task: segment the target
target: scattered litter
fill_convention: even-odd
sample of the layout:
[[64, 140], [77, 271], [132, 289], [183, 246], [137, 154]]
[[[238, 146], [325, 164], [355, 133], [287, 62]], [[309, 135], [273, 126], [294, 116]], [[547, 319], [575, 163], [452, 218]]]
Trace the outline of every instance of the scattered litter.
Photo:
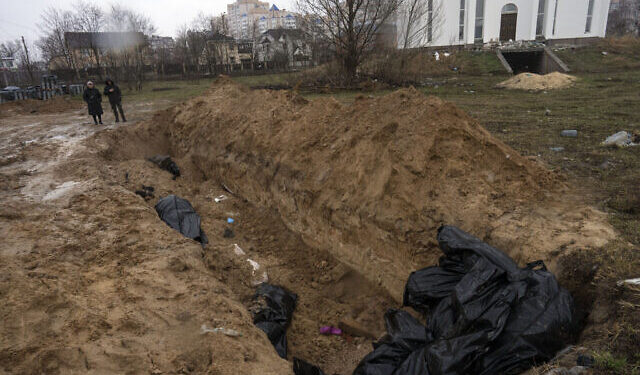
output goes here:
[[185, 237], [193, 239], [204, 245], [209, 241], [201, 228], [201, 219], [192, 206], [188, 201], [174, 195], [170, 195], [159, 200], [155, 207], [156, 211], [162, 220], [174, 229], [182, 233]]
[[239, 256], [241, 256], [246, 255], [246, 254], [241, 247], [236, 244], [233, 244], [234, 249], [234, 253]]
[[241, 337], [242, 335], [241, 333], [235, 330], [222, 327], [212, 328], [208, 328], [205, 324], [201, 325], [201, 334], [212, 333], [221, 333], [227, 336], [232, 337]]
[[436, 51], [434, 54], [435, 60], [438, 61], [440, 60], [440, 56], [439, 52]]
[[551, 110], [547, 109], [545, 111], [545, 116], [550, 116], [551, 114]]
[[561, 136], [564, 137], [569, 137], [574, 138], [578, 136], [578, 131], [576, 130], [564, 130], [562, 131], [561, 132]]
[[252, 272], [252, 285], [256, 286], [264, 283], [268, 282], [268, 275], [266, 271], [263, 271], [260, 275], [259, 271], [261, 267], [260, 264], [255, 261], [251, 259], [247, 259], [247, 260], [251, 265], [253, 269]]
[[445, 53], [443, 54], [445, 57], [449, 57], [451, 54], [447, 52], [443, 52]]
[[227, 192], [232, 195], [236, 195], [223, 183], [221, 185], [223, 189]]
[[569, 292], [559, 286], [554, 275], [548, 272], [541, 261], [532, 263], [521, 269], [513, 260], [500, 251], [455, 227], [445, 226], [438, 230], [439, 245], [444, 254], [437, 266], [428, 267], [410, 274], [402, 303], [428, 315], [426, 327], [406, 311], [390, 309], [385, 316], [387, 335], [374, 345], [374, 350], [364, 358], [355, 370], [353, 375], [404, 374], [497, 374], [518, 373], [549, 360], [564, 346], [564, 340], [572, 326], [573, 301]]
[[565, 148], [563, 147], [551, 147], [550, 150], [556, 152], [561, 152], [565, 150]]
[[232, 218], [227, 218], [227, 223], [232, 224], [236, 221]]
[[224, 232], [223, 233], [223, 237], [226, 238], [231, 238], [235, 237], [234, 231], [228, 228], [225, 228]]
[[640, 286], [640, 278], [636, 278], [634, 279], [630, 279], [618, 281], [617, 284], [618, 286], [622, 286], [626, 284], [628, 285], [639, 286]]
[[214, 198], [214, 201], [217, 203], [219, 203], [223, 201], [228, 199], [229, 198], [225, 195], [221, 195], [219, 196]]
[[604, 56], [607, 56], [608, 54], [608, 52], [604, 51], [603, 51], [600, 53]]
[[278, 286], [265, 283], [259, 285], [253, 299], [254, 305], [250, 310], [253, 315], [253, 321], [255, 325], [267, 334], [267, 336], [281, 358], [287, 358], [287, 348], [286, 331], [291, 321], [293, 313], [295, 309], [297, 299], [297, 295], [288, 291]]
[[331, 326], [323, 326], [319, 328], [319, 333], [323, 335], [332, 335], [341, 336], [343, 332], [340, 328], [335, 327]]
[[307, 362], [296, 357], [294, 357], [293, 362], [293, 370], [295, 375], [324, 375], [324, 372], [317, 367], [308, 363]]
[[167, 155], [157, 155], [146, 159], [149, 161], [157, 165], [161, 168], [169, 172], [173, 175], [174, 180], [180, 176], [180, 172], [179, 168], [175, 162]]
[[631, 146], [635, 146], [638, 144], [634, 142], [634, 138], [632, 134], [628, 132], [624, 131], [619, 132], [614, 134], [606, 138], [606, 140], [602, 142], [602, 146], [626, 147]]

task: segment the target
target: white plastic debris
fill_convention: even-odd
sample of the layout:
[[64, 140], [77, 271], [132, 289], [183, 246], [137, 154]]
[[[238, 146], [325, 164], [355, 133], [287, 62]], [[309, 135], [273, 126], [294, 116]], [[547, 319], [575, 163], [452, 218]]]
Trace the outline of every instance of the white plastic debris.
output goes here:
[[440, 60], [440, 56], [439, 52], [436, 51], [434, 54], [435, 60], [438, 61]]
[[451, 56], [450, 55], [450, 53], [446, 52], [444, 52], [444, 56], [447, 57]]
[[213, 328], [209, 328], [204, 324], [202, 325], [201, 326], [201, 334], [212, 333], [221, 333], [227, 336], [232, 337], [239, 337], [243, 335], [239, 332], [235, 330], [227, 328], [221, 327]]
[[636, 278], [634, 279], [630, 279], [618, 281], [617, 284], [618, 286], [622, 286], [626, 284], [636, 286], [640, 286], [640, 278]]
[[606, 140], [602, 142], [602, 146], [610, 146], [625, 147], [638, 145], [633, 142], [631, 134], [625, 131], [621, 131], [606, 138]]
[[229, 198], [225, 195], [221, 195], [219, 196], [214, 198], [214, 201], [217, 203], [219, 203], [223, 201], [228, 199]]
[[261, 267], [259, 263], [251, 259], [247, 259], [247, 260], [251, 265], [253, 269], [252, 272], [252, 282], [253, 286], [268, 282], [268, 276], [266, 271], [265, 271], [261, 273], [259, 271]]
[[241, 256], [246, 255], [246, 254], [241, 247], [240, 248], [237, 244], [233, 244], [233, 249], [235, 254], [239, 256]]

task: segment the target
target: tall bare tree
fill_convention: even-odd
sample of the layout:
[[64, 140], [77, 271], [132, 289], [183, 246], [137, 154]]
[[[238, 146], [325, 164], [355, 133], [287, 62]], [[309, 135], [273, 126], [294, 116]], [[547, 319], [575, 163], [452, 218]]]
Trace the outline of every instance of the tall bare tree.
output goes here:
[[316, 17], [323, 24], [325, 32], [331, 44], [333, 44], [336, 57], [344, 69], [348, 79], [353, 80], [356, 76], [358, 68], [365, 58], [372, 50], [376, 41], [390, 21], [392, 21], [403, 0], [298, 0], [298, 7], [303, 14], [310, 17]]
[[442, 0], [404, 0], [398, 11], [399, 46], [404, 49], [415, 47], [420, 47], [431, 42], [437, 36], [442, 25]]
[[50, 61], [55, 59], [59, 62], [64, 64], [67, 69], [73, 69], [76, 74], [76, 78], [80, 80], [79, 69], [65, 40], [65, 32], [78, 31], [74, 23], [74, 15], [71, 11], [50, 7], [45, 10], [41, 16], [41, 20], [40, 27], [45, 35], [38, 40], [37, 45], [46, 61]]
[[[118, 49], [113, 49], [109, 52], [112, 63], [117, 64], [123, 72], [130, 90], [134, 81], [136, 90], [141, 90], [144, 79], [144, 53], [145, 47], [144, 43], [135, 37], [133, 40], [125, 41], [124, 46]], [[150, 37], [156, 30], [156, 29], [151, 19], [144, 15], [122, 5], [112, 5], [108, 17], [108, 29], [115, 31], [122, 31], [134, 33], [141, 33], [146, 37]]]
[[[93, 33], [103, 31], [105, 28], [106, 20], [105, 13], [101, 8], [86, 1], [79, 0], [74, 5], [74, 26], [76, 30], [83, 32], [88, 32]], [[102, 53], [101, 46], [93, 44], [94, 39], [90, 39], [92, 42], [90, 46], [90, 50], [96, 63], [96, 65], [100, 79], [103, 78]]]
[[619, 0], [615, 5], [611, 4], [612, 8], [609, 15], [607, 26], [607, 33], [613, 35], [620, 35], [631, 34], [638, 35], [640, 32], [640, 0]]

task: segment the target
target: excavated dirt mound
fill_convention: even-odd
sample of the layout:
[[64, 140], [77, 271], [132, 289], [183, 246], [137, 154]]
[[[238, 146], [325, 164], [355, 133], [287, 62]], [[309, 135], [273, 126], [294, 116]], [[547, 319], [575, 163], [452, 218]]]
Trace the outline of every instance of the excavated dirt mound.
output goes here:
[[573, 76], [557, 72], [553, 72], [545, 75], [540, 75], [533, 73], [522, 73], [498, 84], [497, 87], [509, 89], [530, 90], [542, 90], [563, 89], [572, 86], [577, 80], [577, 78]]
[[603, 245], [613, 235], [602, 214], [571, 201], [569, 196], [556, 199], [566, 193], [561, 179], [538, 163], [523, 157], [491, 135], [475, 121], [451, 104], [422, 94], [413, 89], [404, 89], [380, 98], [358, 98], [352, 105], [344, 105], [333, 99], [319, 99], [309, 102], [288, 92], [252, 91], [222, 80], [206, 95], [157, 115], [154, 120], [129, 131], [110, 134], [109, 143], [117, 146], [106, 151], [105, 156], [118, 159], [144, 156], [161, 150], [186, 161], [184, 167], [193, 168], [201, 179], [219, 181], [241, 196], [258, 205], [275, 209], [289, 229], [300, 234], [307, 244], [326, 251], [363, 273], [370, 281], [380, 285], [399, 301], [407, 275], [411, 270], [434, 263], [439, 255], [434, 238], [438, 227], [445, 223], [459, 226], [503, 249], [520, 262], [542, 259], [552, 261], [551, 250]]
[[[280, 359], [264, 333], [254, 326], [248, 309], [255, 289], [249, 258], [259, 263], [271, 282], [297, 293], [299, 298], [288, 332], [289, 361], [295, 356], [319, 365], [327, 374], [348, 375], [371, 349], [372, 338], [384, 332], [382, 316], [388, 307], [397, 307], [409, 272], [434, 263], [440, 254], [434, 241], [439, 224], [455, 224], [503, 249], [520, 263], [543, 258], [553, 267], [555, 257], [600, 246], [615, 236], [602, 214], [573, 199], [560, 177], [496, 140], [475, 121], [453, 106], [409, 89], [378, 98], [359, 98], [349, 106], [330, 99], [305, 100], [289, 92], [251, 91], [221, 79], [206, 95], [161, 112], [138, 125], [118, 124], [85, 140], [83, 133], [96, 128], [72, 123], [35, 124], [32, 116], [24, 116], [24, 129], [8, 128], [0, 154], [5, 163], [0, 166], [0, 230], [3, 240], [0, 244], [0, 372], [23, 374], [187, 373], [273, 375], [292, 374], [290, 362]], [[202, 219], [202, 228], [210, 240], [205, 247], [184, 237], [161, 221], [153, 208], [159, 197], [173, 193], [189, 200]], [[318, 328], [354, 320], [370, 337], [319, 336]], [[145, 158], [168, 153], [179, 166], [182, 174], [177, 180]], [[242, 332], [241, 338], [203, 332], [201, 327], [222, 327]], [[153, 198], [146, 200], [133, 193], [143, 185], [155, 187]], [[51, 137], [38, 138], [31, 132], [38, 126]], [[216, 204], [214, 198], [223, 193], [229, 198]], [[246, 254], [236, 255], [236, 244]], [[64, 114], [64, 122], [77, 121]]]
[[31, 114], [35, 113], [42, 114], [59, 113], [71, 110], [82, 109], [82, 102], [73, 100], [67, 97], [61, 97], [59, 96], [49, 100], [41, 100], [29, 99], [13, 101], [0, 104], [0, 117], [6, 117], [17, 114]]

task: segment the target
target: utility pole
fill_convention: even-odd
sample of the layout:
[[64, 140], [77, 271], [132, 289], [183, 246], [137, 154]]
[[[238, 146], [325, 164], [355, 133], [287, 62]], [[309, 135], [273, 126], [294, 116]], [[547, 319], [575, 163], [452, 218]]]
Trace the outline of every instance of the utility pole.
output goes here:
[[32, 84], [34, 83], [34, 81], [31, 63], [30, 61], [29, 54], [25, 41], [24, 36], [21, 37], [21, 38], [25, 53], [26, 62], [27, 66], [27, 70], [29, 74], [30, 79]]

